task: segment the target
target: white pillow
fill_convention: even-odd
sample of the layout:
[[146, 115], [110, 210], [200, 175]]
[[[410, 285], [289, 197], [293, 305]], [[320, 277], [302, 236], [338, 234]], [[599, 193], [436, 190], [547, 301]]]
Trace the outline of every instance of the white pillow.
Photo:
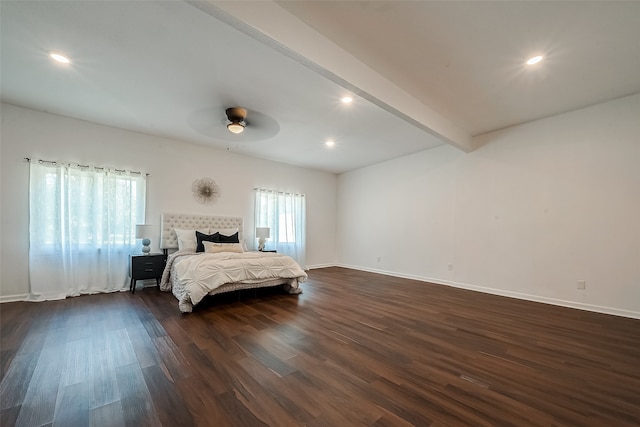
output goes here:
[[205, 234], [209, 234], [209, 229], [199, 229], [195, 230], [183, 229], [177, 229], [173, 228], [177, 236], [178, 244], [178, 250], [190, 250], [195, 251], [197, 246], [196, 234], [194, 233], [197, 231]]
[[238, 243], [218, 243], [203, 241], [204, 248], [206, 253], [214, 253], [229, 252], [240, 253], [244, 252], [242, 246], [242, 244]]

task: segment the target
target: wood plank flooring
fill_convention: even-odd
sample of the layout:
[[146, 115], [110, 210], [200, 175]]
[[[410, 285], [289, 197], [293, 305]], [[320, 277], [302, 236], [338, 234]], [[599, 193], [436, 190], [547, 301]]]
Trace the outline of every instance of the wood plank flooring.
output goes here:
[[272, 289], [209, 297], [190, 315], [180, 315], [175, 297], [151, 287], [137, 292], [87, 296], [45, 303], [10, 303], [0, 305], [1, 351], [0, 424], [5, 426], [496, 426], [640, 426], [640, 321], [500, 297], [404, 279], [339, 268], [313, 269], [301, 295], [289, 295]]

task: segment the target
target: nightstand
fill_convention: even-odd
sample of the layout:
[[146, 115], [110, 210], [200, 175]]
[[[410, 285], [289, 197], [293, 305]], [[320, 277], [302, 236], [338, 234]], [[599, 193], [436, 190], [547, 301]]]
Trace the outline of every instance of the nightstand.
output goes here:
[[277, 250], [263, 250], [259, 252], [272, 253], [277, 253]]
[[130, 255], [130, 275], [131, 279], [130, 286], [130, 291], [134, 294], [137, 280], [152, 279], [156, 279], [157, 286], [159, 287], [165, 264], [165, 254], [158, 253], [154, 254], [142, 255]]

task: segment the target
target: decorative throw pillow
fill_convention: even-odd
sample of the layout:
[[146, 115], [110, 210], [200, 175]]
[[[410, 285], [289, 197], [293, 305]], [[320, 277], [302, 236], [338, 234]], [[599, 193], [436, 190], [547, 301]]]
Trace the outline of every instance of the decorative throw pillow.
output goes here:
[[204, 249], [204, 253], [218, 253], [227, 252], [240, 253], [244, 252], [241, 243], [220, 243], [205, 241], [203, 241]]
[[209, 231], [210, 234], [217, 232], [221, 234], [221, 235], [230, 236], [239, 231], [238, 227], [233, 227], [235, 228], [210, 228]]
[[235, 234], [229, 235], [219, 234], [219, 238], [218, 242], [221, 243], [240, 243], [239, 240], [239, 235], [237, 231]]
[[218, 242], [220, 236], [218, 232], [211, 234], [207, 234], [201, 233], [196, 231], [195, 236], [196, 234], [196, 252], [205, 252], [205, 249], [203, 245], [203, 242]]

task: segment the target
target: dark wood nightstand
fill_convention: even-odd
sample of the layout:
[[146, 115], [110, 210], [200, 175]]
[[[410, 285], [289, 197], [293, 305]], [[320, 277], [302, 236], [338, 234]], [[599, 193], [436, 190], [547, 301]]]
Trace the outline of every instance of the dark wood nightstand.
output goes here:
[[156, 279], [157, 286], [159, 286], [165, 265], [165, 254], [155, 253], [154, 254], [142, 255], [130, 255], [130, 275], [131, 279], [130, 286], [130, 291], [134, 294], [137, 280], [152, 279]]
[[277, 250], [263, 250], [259, 252], [272, 253], [277, 253]]

